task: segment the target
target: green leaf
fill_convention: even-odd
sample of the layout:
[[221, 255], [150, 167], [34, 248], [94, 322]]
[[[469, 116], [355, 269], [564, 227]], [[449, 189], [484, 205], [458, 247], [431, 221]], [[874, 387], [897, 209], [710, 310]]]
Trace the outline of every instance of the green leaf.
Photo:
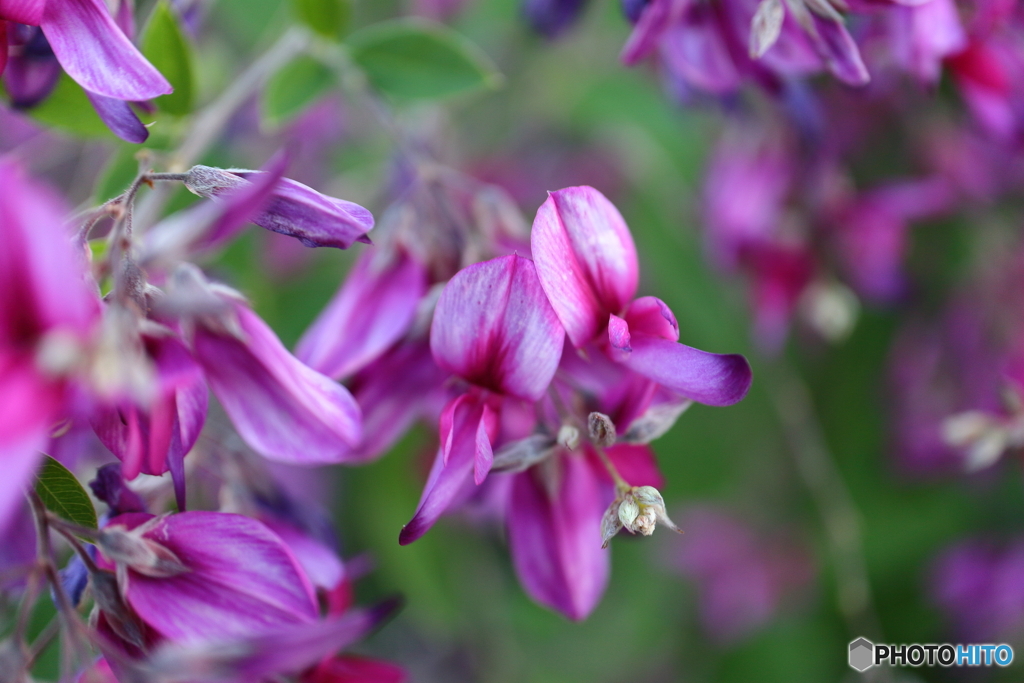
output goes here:
[[283, 66], [269, 81], [264, 92], [262, 109], [265, 120], [273, 127], [279, 126], [299, 113], [330, 88], [334, 81], [334, 75], [330, 69], [318, 61], [308, 56], [301, 56]]
[[350, 0], [293, 0], [295, 11], [300, 20], [318, 33], [326, 37], [334, 39], [340, 38], [347, 28], [351, 18], [352, 10]]
[[97, 516], [90, 498], [83, 487], [74, 475], [58, 461], [47, 455], [36, 482], [35, 489], [46, 508], [61, 518], [82, 526], [94, 529], [98, 527]]
[[501, 85], [503, 79], [493, 63], [482, 50], [459, 34], [440, 24], [418, 19], [401, 19], [377, 24], [353, 34], [348, 41], [353, 59], [362, 69], [374, 88], [399, 100], [438, 98], [486, 87], [495, 88]]
[[193, 71], [190, 45], [182, 32], [176, 15], [165, 0], [160, 0], [155, 7], [141, 37], [142, 52], [149, 60], [168, 80], [174, 88], [174, 93], [156, 98], [154, 102], [161, 109], [175, 115], [186, 115], [192, 110], [193, 98]]
[[96, 113], [83, 89], [66, 74], [62, 74], [52, 93], [39, 105], [27, 111], [30, 116], [41, 123], [58, 128], [79, 137], [109, 137], [113, 135]]

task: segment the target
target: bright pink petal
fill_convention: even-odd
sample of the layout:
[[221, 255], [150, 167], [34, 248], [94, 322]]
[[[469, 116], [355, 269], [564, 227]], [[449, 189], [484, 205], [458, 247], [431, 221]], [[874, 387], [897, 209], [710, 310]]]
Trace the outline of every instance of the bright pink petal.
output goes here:
[[402, 250], [388, 258], [375, 251], [367, 251], [359, 259], [339, 291], [300, 340], [296, 349], [296, 356], [312, 368], [337, 380], [356, 372], [378, 357], [408, 330], [427, 285], [426, 270]]
[[698, 350], [679, 343], [641, 333], [632, 333], [631, 338], [632, 351], [621, 362], [632, 370], [691, 400], [713, 406], [726, 406], [737, 402], [745, 396], [751, 384], [752, 376], [749, 364], [743, 356], [736, 354], [714, 354]]
[[17, 23], [38, 26], [42, 21], [47, 0], [0, 0], [0, 18]]
[[4, 74], [8, 59], [8, 31], [7, 22], [0, 20], [0, 75]]
[[461, 271], [445, 286], [436, 307], [431, 330], [430, 347], [438, 366], [458, 374], [473, 384], [501, 393], [530, 400], [537, 400], [544, 394], [556, 370], [563, 346], [564, 332], [541, 287], [534, 264], [528, 259], [514, 254], [473, 265]]
[[630, 331], [642, 333], [672, 341], [679, 341], [679, 327], [673, 312], [663, 301], [655, 297], [641, 297], [631, 303], [626, 315], [625, 319]]
[[535, 467], [514, 477], [508, 513], [508, 539], [515, 569], [521, 583], [533, 599], [575, 620], [585, 619], [594, 608], [605, 590], [609, 574], [610, 555], [601, 548], [601, 519], [612, 497], [586, 458], [564, 454], [555, 461], [556, 467]]
[[584, 186], [568, 188], [551, 193], [547, 201], [539, 209], [533, 225], [531, 243], [540, 282], [558, 317], [575, 346], [580, 347], [590, 341], [603, 329], [610, 313], [622, 314], [637, 290], [639, 268], [634, 244], [625, 221], [611, 202], [595, 189]]
[[195, 356], [203, 367], [210, 386], [234, 424], [240, 435], [253, 449], [270, 459], [297, 464], [345, 462], [361, 438], [361, 420], [360, 409], [346, 388], [302, 364], [287, 351], [273, 332], [256, 314], [244, 306], [236, 305], [235, 310], [245, 339], [241, 340], [227, 333], [197, 326], [193, 342]]
[[817, 33], [814, 42], [822, 58], [835, 76], [848, 85], [858, 86], [867, 84], [870, 80], [870, 76], [863, 62], [856, 44], [841, 21], [824, 18], [811, 13]]
[[143, 621], [170, 640], [182, 643], [203, 643], [255, 636], [275, 628], [312, 622], [319, 616], [313, 588], [293, 554], [279, 537], [257, 520], [235, 514], [193, 511], [167, 516], [144, 535], [171, 550], [190, 571], [167, 578], [153, 578], [132, 572], [127, 587], [127, 600]]
[[[659, 469], [653, 449], [646, 445], [617, 444], [607, 449], [606, 453], [622, 477], [630, 484], [634, 486], [651, 486], [658, 489], [664, 488], [665, 482], [664, 478]], [[593, 465], [602, 473], [607, 474], [596, 461]], [[611, 482], [610, 475], [606, 479]]]
[[87, 91], [110, 98], [131, 101], [143, 101], [172, 92], [172, 86], [142, 55], [117, 26], [102, 0], [59, 0], [47, 2], [41, 26], [55, 54], [67, 73]]

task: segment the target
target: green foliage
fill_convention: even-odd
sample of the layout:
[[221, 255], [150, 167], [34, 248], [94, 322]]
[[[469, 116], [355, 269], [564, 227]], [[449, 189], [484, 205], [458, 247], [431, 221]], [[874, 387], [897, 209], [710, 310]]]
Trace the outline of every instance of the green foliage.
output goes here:
[[45, 461], [36, 481], [35, 490], [46, 508], [61, 518], [81, 526], [96, 529], [98, 525], [96, 512], [89, 496], [79, 481], [66, 467], [50, 456], [45, 456]]
[[398, 100], [434, 99], [483, 88], [497, 88], [503, 81], [494, 63], [475, 45], [457, 33], [441, 25], [421, 20], [403, 19], [375, 24], [352, 35], [348, 40], [353, 61], [360, 66], [375, 89]]
[[193, 70], [191, 48], [181, 29], [177, 16], [165, 0], [160, 0], [155, 7], [141, 37], [142, 52], [150, 61], [168, 80], [174, 88], [174, 93], [156, 98], [155, 103], [163, 111], [180, 116], [190, 113], [193, 106]]
[[110, 138], [112, 134], [94, 110], [84, 90], [66, 74], [62, 74], [51, 95], [38, 106], [30, 110], [30, 115], [39, 122], [54, 127], [78, 137], [95, 137]]
[[334, 81], [334, 74], [330, 69], [316, 59], [303, 55], [287, 64], [270, 79], [263, 93], [262, 108], [264, 120], [272, 127], [279, 126], [299, 114], [328, 90]]
[[351, 20], [352, 8], [349, 0], [292, 0], [295, 12], [301, 21], [318, 33], [329, 38], [340, 38], [346, 31]]

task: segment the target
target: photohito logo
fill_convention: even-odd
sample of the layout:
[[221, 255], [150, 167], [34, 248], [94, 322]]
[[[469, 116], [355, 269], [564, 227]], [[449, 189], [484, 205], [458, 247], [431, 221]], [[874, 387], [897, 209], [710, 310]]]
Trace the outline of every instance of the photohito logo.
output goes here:
[[996, 666], [1005, 667], [1012, 663], [1014, 655], [1012, 647], [1006, 644], [920, 644], [898, 645], [875, 644], [861, 636], [849, 644], [849, 666], [861, 673], [872, 667], [887, 664], [891, 666], [941, 666], [945, 667], [958, 666]]

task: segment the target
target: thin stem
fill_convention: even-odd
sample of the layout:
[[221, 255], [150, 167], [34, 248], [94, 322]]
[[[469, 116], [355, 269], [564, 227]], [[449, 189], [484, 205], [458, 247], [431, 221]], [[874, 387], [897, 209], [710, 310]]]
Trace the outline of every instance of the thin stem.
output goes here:
[[150, 173], [146, 174], [146, 180], [153, 181], [172, 181], [183, 182], [187, 180], [190, 174], [184, 172], [182, 173], [169, 173]]
[[621, 475], [603, 448], [597, 444], [593, 444], [594, 449], [597, 453], [600, 459], [611, 476], [615, 484], [618, 494], [625, 494], [633, 488]]
[[50, 643], [52, 642], [59, 632], [60, 625], [58, 621], [54, 620], [49, 623], [33, 642], [25, 658], [25, 668], [28, 672], [33, 668], [38, 658]]
[[[61, 526], [54, 524], [53, 528], [59, 533], [68, 541], [90, 573], [101, 571], [95, 563], [93, 559], [79, 540], [70, 530], [66, 529]], [[53, 518], [51, 515], [51, 523]]]
[[859, 512], [839, 469], [827, 447], [820, 427], [815, 416], [809, 390], [794, 373], [780, 364], [775, 369], [772, 398], [799, 475], [812, 498], [824, 526], [835, 571], [838, 605], [852, 635], [881, 635], [881, 627], [874, 606], [863, 550], [863, 537]]

